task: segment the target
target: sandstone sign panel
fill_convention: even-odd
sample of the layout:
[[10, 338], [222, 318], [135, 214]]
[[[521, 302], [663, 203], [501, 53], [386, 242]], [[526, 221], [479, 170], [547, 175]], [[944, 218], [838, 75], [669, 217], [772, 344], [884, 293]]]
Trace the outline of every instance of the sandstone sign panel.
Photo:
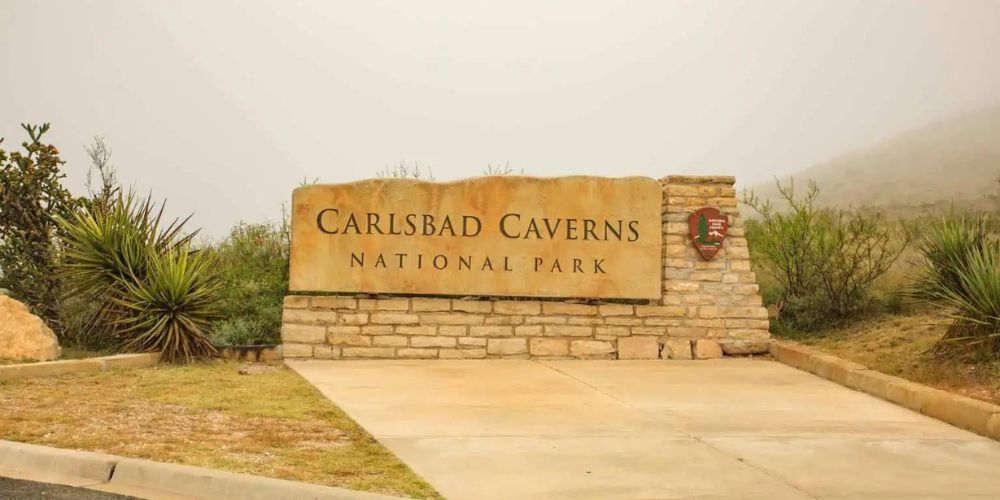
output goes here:
[[612, 179], [596, 177], [535, 178], [512, 176], [492, 176], [445, 183], [400, 179], [375, 179], [346, 184], [302, 186], [293, 192], [290, 291], [304, 292], [382, 293], [463, 296], [467, 295], [515, 297], [657, 299], [661, 298], [661, 219], [662, 185], [654, 179], [638, 177]]

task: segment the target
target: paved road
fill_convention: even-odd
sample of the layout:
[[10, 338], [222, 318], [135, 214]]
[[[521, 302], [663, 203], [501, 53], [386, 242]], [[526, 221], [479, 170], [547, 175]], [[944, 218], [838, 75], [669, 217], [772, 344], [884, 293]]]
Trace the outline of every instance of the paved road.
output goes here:
[[727, 359], [714, 361], [566, 361], [542, 362], [523, 360], [467, 361], [293, 361], [287, 362], [450, 499], [527, 498], [751, 498], [767, 499], [916, 498], [1000, 498], [1000, 444], [772, 361]]
[[137, 497], [130, 497], [79, 488], [0, 477], [0, 500], [17, 499], [35, 499], [42, 498], [56, 500], [124, 500], [133, 499]]

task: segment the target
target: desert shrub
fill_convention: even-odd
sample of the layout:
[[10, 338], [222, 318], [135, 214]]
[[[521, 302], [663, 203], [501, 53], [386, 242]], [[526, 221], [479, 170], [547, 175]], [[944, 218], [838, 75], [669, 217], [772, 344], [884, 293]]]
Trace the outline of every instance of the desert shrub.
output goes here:
[[207, 334], [211, 323], [218, 317], [217, 298], [220, 285], [215, 273], [216, 265], [210, 254], [191, 249], [192, 234], [183, 234], [184, 220], [164, 221], [162, 206], [157, 206], [149, 197], [139, 198], [133, 192], [124, 193], [118, 190], [109, 204], [90, 204], [70, 217], [58, 220], [66, 233], [63, 251], [64, 260], [61, 274], [67, 281], [70, 293], [92, 304], [93, 312], [82, 329], [94, 343], [112, 344], [118, 351], [133, 352], [162, 351], [165, 360], [188, 360], [215, 352]]
[[227, 238], [215, 247], [214, 251], [218, 257], [220, 277], [224, 284], [220, 297], [221, 319], [213, 324], [213, 338], [218, 344], [235, 345], [268, 344], [280, 342], [282, 303], [288, 284], [289, 244], [287, 224], [250, 224], [242, 223], [232, 228]]
[[925, 224], [917, 246], [923, 258], [923, 266], [914, 289], [914, 295], [927, 299], [953, 311], [953, 321], [942, 340], [934, 347], [937, 353], [945, 356], [960, 355], [982, 359], [995, 359], [1000, 352], [1000, 239], [997, 232], [1000, 226], [993, 216], [985, 214], [950, 214], [935, 219]]
[[33, 312], [43, 318], [56, 333], [63, 337], [60, 302], [60, 284], [56, 276], [60, 230], [55, 218], [71, 214], [79, 203], [60, 182], [66, 176], [61, 170], [62, 161], [55, 146], [41, 143], [42, 136], [49, 130], [49, 123], [40, 127], [22, 124], [30, 139], [22, 144], [25, 152], [0, 150], [0, 288], [8, 289], [13, 297], [26, 303]]
[[837, 323], [869, 309], [872, 305], [871, 285], [891, 267], [909, 242], [909, 232], [900, 226], [889, 223], [881, 212], [846, 210], [822, 207], [815, 203], [820, 189], [812, 182], [803, 198], [795, 197], [794, 184], [784, 185], [778, 182], [778, 191], [787, 209], [781, 210], [749, 193], [743, 200], [759, 217], [747, 221], [747, 240], [759, 268], [770, 274], [776, 286], [769, 292], [779, 310], [779, 329], [806, 330]]

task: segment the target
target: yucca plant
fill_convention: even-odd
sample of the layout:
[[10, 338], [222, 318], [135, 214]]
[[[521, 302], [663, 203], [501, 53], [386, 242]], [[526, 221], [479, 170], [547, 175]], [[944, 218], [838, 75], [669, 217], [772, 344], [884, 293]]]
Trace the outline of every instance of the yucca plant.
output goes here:
[[924, 227], [924, 234], [918, 246], [924, 260], [923, 270], [916, 283], [914, 295], [933, 301], [949, 309], [953, 320], [946, 334], [934, 348], [937, 354], [945, 356], [961, 355], [977, 359], [992, 359], [1000, 355], [1000, 240], [997, 233], [998, 225], [996, 219], [988, 215], [954, 214], [933, 220]]
[[94, 313], [85, 325], [85, 335], [95, 343], [112, 344], [121, 351], [142, 352], [161, 350], [166, 360], [189, 359], [214, 352], [204, 327], [217, 316], [215, 305], [218, 286], [210, 256], [190, 250], [190, 241], [194, 234], [183, 235], [183, 227], [187, 219], [164, 223], [162, 204], [158, 207], [149, 197], [141, 198], [130, 192], [117, 191], [110, 203], [91, 205], [67, 219], [59, 219], [67, 234], [64, 243], [62, 273], [69, 285], [69, 291], [96, 304]]

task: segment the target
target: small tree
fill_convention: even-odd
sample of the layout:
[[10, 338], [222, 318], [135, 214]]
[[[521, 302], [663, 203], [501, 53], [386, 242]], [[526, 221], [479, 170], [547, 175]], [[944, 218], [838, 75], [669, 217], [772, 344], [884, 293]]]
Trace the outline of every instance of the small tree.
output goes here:
[[86, 185], [91, 202], [98, 206], [108, 207], [112, 199], [120, 188], [118, 182], [116, 169], [111, 162], [112, 150], [106, 143], [103, 137], [95, 136], [91, 145], [83, 147], [92, 161], [87, 173]]
[[55, 146], [42, 143], [42, 136], [50, 130], [49, 123], [40, 126], [21, 124], [31, 140], [21, 143], [25, 152], [0, 150], [0, 288], [8, 288], [14, 297], [24, 302], [57, 332], [61, 334], [59, 281], [56, 276], [58, 241], [61, 231], [56, 219], [61, 216], [68, 217], [81, 204], [60, 182], [65, 176], [60, 167], [63, 163]]
[[873, 210], [857, 211], [818, 207], [816, 200], [820, 190], [815, 183], [810, 183], [805, 198], [796, 198], [793, 184], [783, 185], [778, 181], [778, 192], [789, 209], [785, 211], [775, 210], [770, 201], [763, 201], [751, 192], [743, 200], [760, 217], [747, 223], [747, 238], [754, 256], [779, 283], [778, 305], [790, 319], [791, 327], [810, 328], [844, 319], [864, 309], [869, 302], [869, 290], [872, 284], [894, 264], [910, 241], [910, 233], [903, 227], [898, 229], [888, 222], [881, 213]]

